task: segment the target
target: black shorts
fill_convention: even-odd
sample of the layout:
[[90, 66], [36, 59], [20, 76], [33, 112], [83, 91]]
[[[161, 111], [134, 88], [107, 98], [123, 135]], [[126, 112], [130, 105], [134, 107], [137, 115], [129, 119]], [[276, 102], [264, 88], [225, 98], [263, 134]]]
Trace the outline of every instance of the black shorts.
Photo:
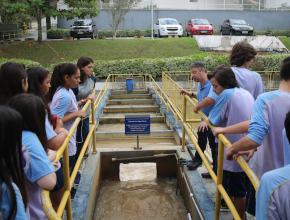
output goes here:
[[60, 168], [60, 169], [55, 172], [56, 174], [57, 179], [55, 187], [49, 192], [56, 192], [60, 190], [62, 187], [63, 189], [64, 184], [64, 180], [63, 171], [61, 167]]
[[237, 173], [224, 170], [223, 171], [223, 179], [222, 184], [224, 188], [230, 197], [233, 197], [242, 198], [246, 196], [246, 191], [247, 177], [245, 173], [243, 172], [239, 172]]
[[256, 200], [255, 196], [256, 192], [250, 180], [248, 178], [247, 189], [247, 194], [246, 198], [245, 211], [254, 216], [255, 216], [255, 210]]
[[71, 156], [69, 156], [69, 168], [70, 168], [74, 167], [75, 163], [75, 155]]

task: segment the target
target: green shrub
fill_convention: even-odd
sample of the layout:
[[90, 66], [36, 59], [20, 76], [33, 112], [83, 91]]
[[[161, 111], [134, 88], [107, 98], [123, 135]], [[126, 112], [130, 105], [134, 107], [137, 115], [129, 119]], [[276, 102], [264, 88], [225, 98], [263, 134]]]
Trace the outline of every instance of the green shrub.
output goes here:
[[213, 33], [213, 35], [221, 35], [221, 31], [219, 30], [214, 30]]
[[70, 37], [70, 29], [63, 29], [57, 28], [53, 28], [47, 31], [47, 38], [50, 39], [62, 39], [64, 37]]
[[42, 67], [42, 65], [40, 63], [25, 59], [14, 59], [0, 58], [0, 68], [4, 63], [9, 62], [21, 63], [24, 64], [26, 68], [33, 67]]
[[134, 32], [134, 36], [141, 36], [140, 33], [141, 35], [141, 31], [139, 30], [135, 30]]
[[274, 36], [285, 36], [290, 37], [290, 30], [268, 30], [264, 31], [254, 30], [253, 34], [254, 36], [259, 35]]

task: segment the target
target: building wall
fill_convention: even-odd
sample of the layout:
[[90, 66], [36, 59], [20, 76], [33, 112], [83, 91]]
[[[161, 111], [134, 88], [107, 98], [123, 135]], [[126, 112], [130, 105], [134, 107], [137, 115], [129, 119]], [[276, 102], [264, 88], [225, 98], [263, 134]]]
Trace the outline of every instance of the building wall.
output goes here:
[[290, 0], [267, 0], [265, 6], [267, 8], [272, 8], [281, 7], [281, 4], [286, 3], [288, 4], [286, 5], [290, 5]]
[[[231, 18], [234, 19], [244, 19], [248, 23], [249, 23], [253, 26], [255, 30], [290, 30], [290, 23], [284, 21], [289, 21], [290, 13], [289, 11], [275, 11], [271, 12], [267, 11], [260, 12], [256, 11], [222, 11], [200, 10], [154, 10], [153, 17], [154, 24], [158, 18], [175, 18], [182, 23], [184, 29], [187, 23], [190, 18], [204, 18], [208, 19], [210, 23], [213, 23], [213, 29], [220, 29], [220, 26], [224, 20]], [[140, 30], [151, 29], [151, 10], [130, 10], [119, 27], [119, 30]], [[101, 10], [98, 17], [93, 18], [97, 26], [98, 30], [111, 30], [108, 18], [105, 10]], [[65, 19], [58, 18], [58, 27], [61, 28], [69, 29], [70, 27], [77, 18], [68, 21]]]

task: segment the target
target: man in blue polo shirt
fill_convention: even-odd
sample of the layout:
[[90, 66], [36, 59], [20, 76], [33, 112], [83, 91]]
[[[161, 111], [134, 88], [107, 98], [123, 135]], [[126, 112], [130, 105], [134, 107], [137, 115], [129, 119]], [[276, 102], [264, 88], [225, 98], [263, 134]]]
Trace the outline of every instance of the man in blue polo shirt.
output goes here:
[[[215, 102], [217, 98], [217, 94], [212, 91], [212, 86], [210, 82], [207, 77], [207, 72], [206, 67], [204, 62], [200, 61], [195, 61], [197, 62], [192, 63], [190, 67], [192, 77], [195, 82], [198, 82], [198, 86], [197, 93], [194, 93], [183, 90], [180, 91], [180, 95], [185, 94], [191, 97], [196, 98], [200, 102], [207, 97], [211, 98]], [[215, 138], [213, 135], [211, 130], [205, 122], [201, 118], [201, 122], [198, 127], [198, 144], [203, 152], [206, 148], [208, 138], [210, 147], [212, 152], [213, 164], [213, 169], [216, 174], [217, 168], [217, 147], [215, 142]], [[191, 162], [187, 165], [188, 168], [193, 170], [197, 168], [202, 165], [202, 161], [200, 155], [196, 150], [195, 156]], [[214, 106], [214, 103], [208, 107], [202, 109], [202, 111], [207, 117]], [[207, 172], [201, 175], [205, 178], [210, 178], [210, 176]]]

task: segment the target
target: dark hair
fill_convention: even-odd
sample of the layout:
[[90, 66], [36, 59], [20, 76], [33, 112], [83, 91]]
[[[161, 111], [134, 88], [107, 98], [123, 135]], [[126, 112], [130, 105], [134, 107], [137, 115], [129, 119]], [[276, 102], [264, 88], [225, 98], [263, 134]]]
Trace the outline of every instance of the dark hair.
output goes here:
[[[10, 193], [11, 197], [11, 208], [7, 219], [14, 219], [17, 212], [17, 199], [15, 191], [11, 182], [15, 183], [20, 191], [26, 209], [28, 202], [28, 196], [26, 188], [26, 180], [23, 167], [22, 142], [22, 128], [21, 115], [16, 111], [6, 106], [0, 106], [0, 145], [0, 194], [3, 194], [6, 191]], [[3, 181], [6, 184], [7, 188], [6, 190], [2, 189], [2, 185]], [[1, 199], [3, 195], [0, 195]]]
[[53, 96], [54, 94], [60, 86], [63, 87], [65, 83], [64, 78], [67, 74], [70, 78], [73, 74], [74, 76], [79, 68], [75, 65], [71, 63], [64, 63], [56, 66], [55, 66], [51, 79], [51, 87], [49, 92], [47, 96], [47, 98], [49, 102], [52, 101]]
[[282, 65], [280, 69], [280, 78], [287, 81], [290, 79], [290, 56], [286, 58], [282, 61]]
[[196, 68], [200, 71], [202, 71], [202, 69], [205, 69], [206, 74], [207, 72], [207, 71], [206, 67], [205, 62], [201, 61], [196, 61], [192, 63], [190, 67], [190, 69], [195, 68]]
[[290, 111], [286, 114], [285, 125], [285, 129], [287, 138], [290, 143]]
[[214, 70], [207, 74], [209, 81], [211, 78], [215, 78], [219, 84], [221, 86], [227, 89], [230, 88], [235, 88], [235, 87], [239, 88], [239, 85], [236, 79], [235, 75], [233, 71], [229, 66], [225, 65], [218, 65]]
[[51, 112], [49, 107], [48, 106], [48, 102], [46, 96], [42, 94], [41, 88], [40, 86], [49, 75], [49, 71], [41, 67], [32, 67], [28, 69], [27, 68], [28, 82], [29, 86], [27, 92], [35, 95], [41, 98], [43, 101], [44, 102], [47, 115], [48, 119], [52, 125], [53, 120]]
[[240, 66], [242, 66], [244, 63], [249, 61], [255, 57], [257, 53], [253, 46], [246, 42], [242, 41], [235, 44], [232, 49], [230, 57], [230, 61], [231, 65]]
[[93, 60], [90, 58], [85, 56], [81, 56], [83, 57], [80, 57], [77, 63], [78, 68], [79, 67], [81, 75], [80, 73], [80, 80], [81, 82], [79, 83], [83, 83], [85, 79], [83, 78], [85, 78], [85, 74], [83, 70], [82, 71], [82, 67], [84, 67], [90, 64], [91, 63], [93, 63]]
[[22, 117], [22, 130], [25, 130], [30, 131], [36, 134], [46, 153], [47, 151], [47, 139], [45, 127], [45, 119], [46, 115], [44, 102], [43, 102], [41, 98], [32, 94], [28, 94], [24, 93], [25, 94], [20, 94], [15, 96], [9, 101], [7, 105], [12, 108], [19, 112]]
[[[10, 98], [11, 98], [15, 95], [21, 93], [23, 93], [22, 80], [27, 78], [27, 74], [24, 65], [19, 63], [7, 62], [1, 66], [0, 73], [0, 104], [5, 105], [6, 105]], [[26, 80], [24, 80], [24, 83], [26, 83]]]

